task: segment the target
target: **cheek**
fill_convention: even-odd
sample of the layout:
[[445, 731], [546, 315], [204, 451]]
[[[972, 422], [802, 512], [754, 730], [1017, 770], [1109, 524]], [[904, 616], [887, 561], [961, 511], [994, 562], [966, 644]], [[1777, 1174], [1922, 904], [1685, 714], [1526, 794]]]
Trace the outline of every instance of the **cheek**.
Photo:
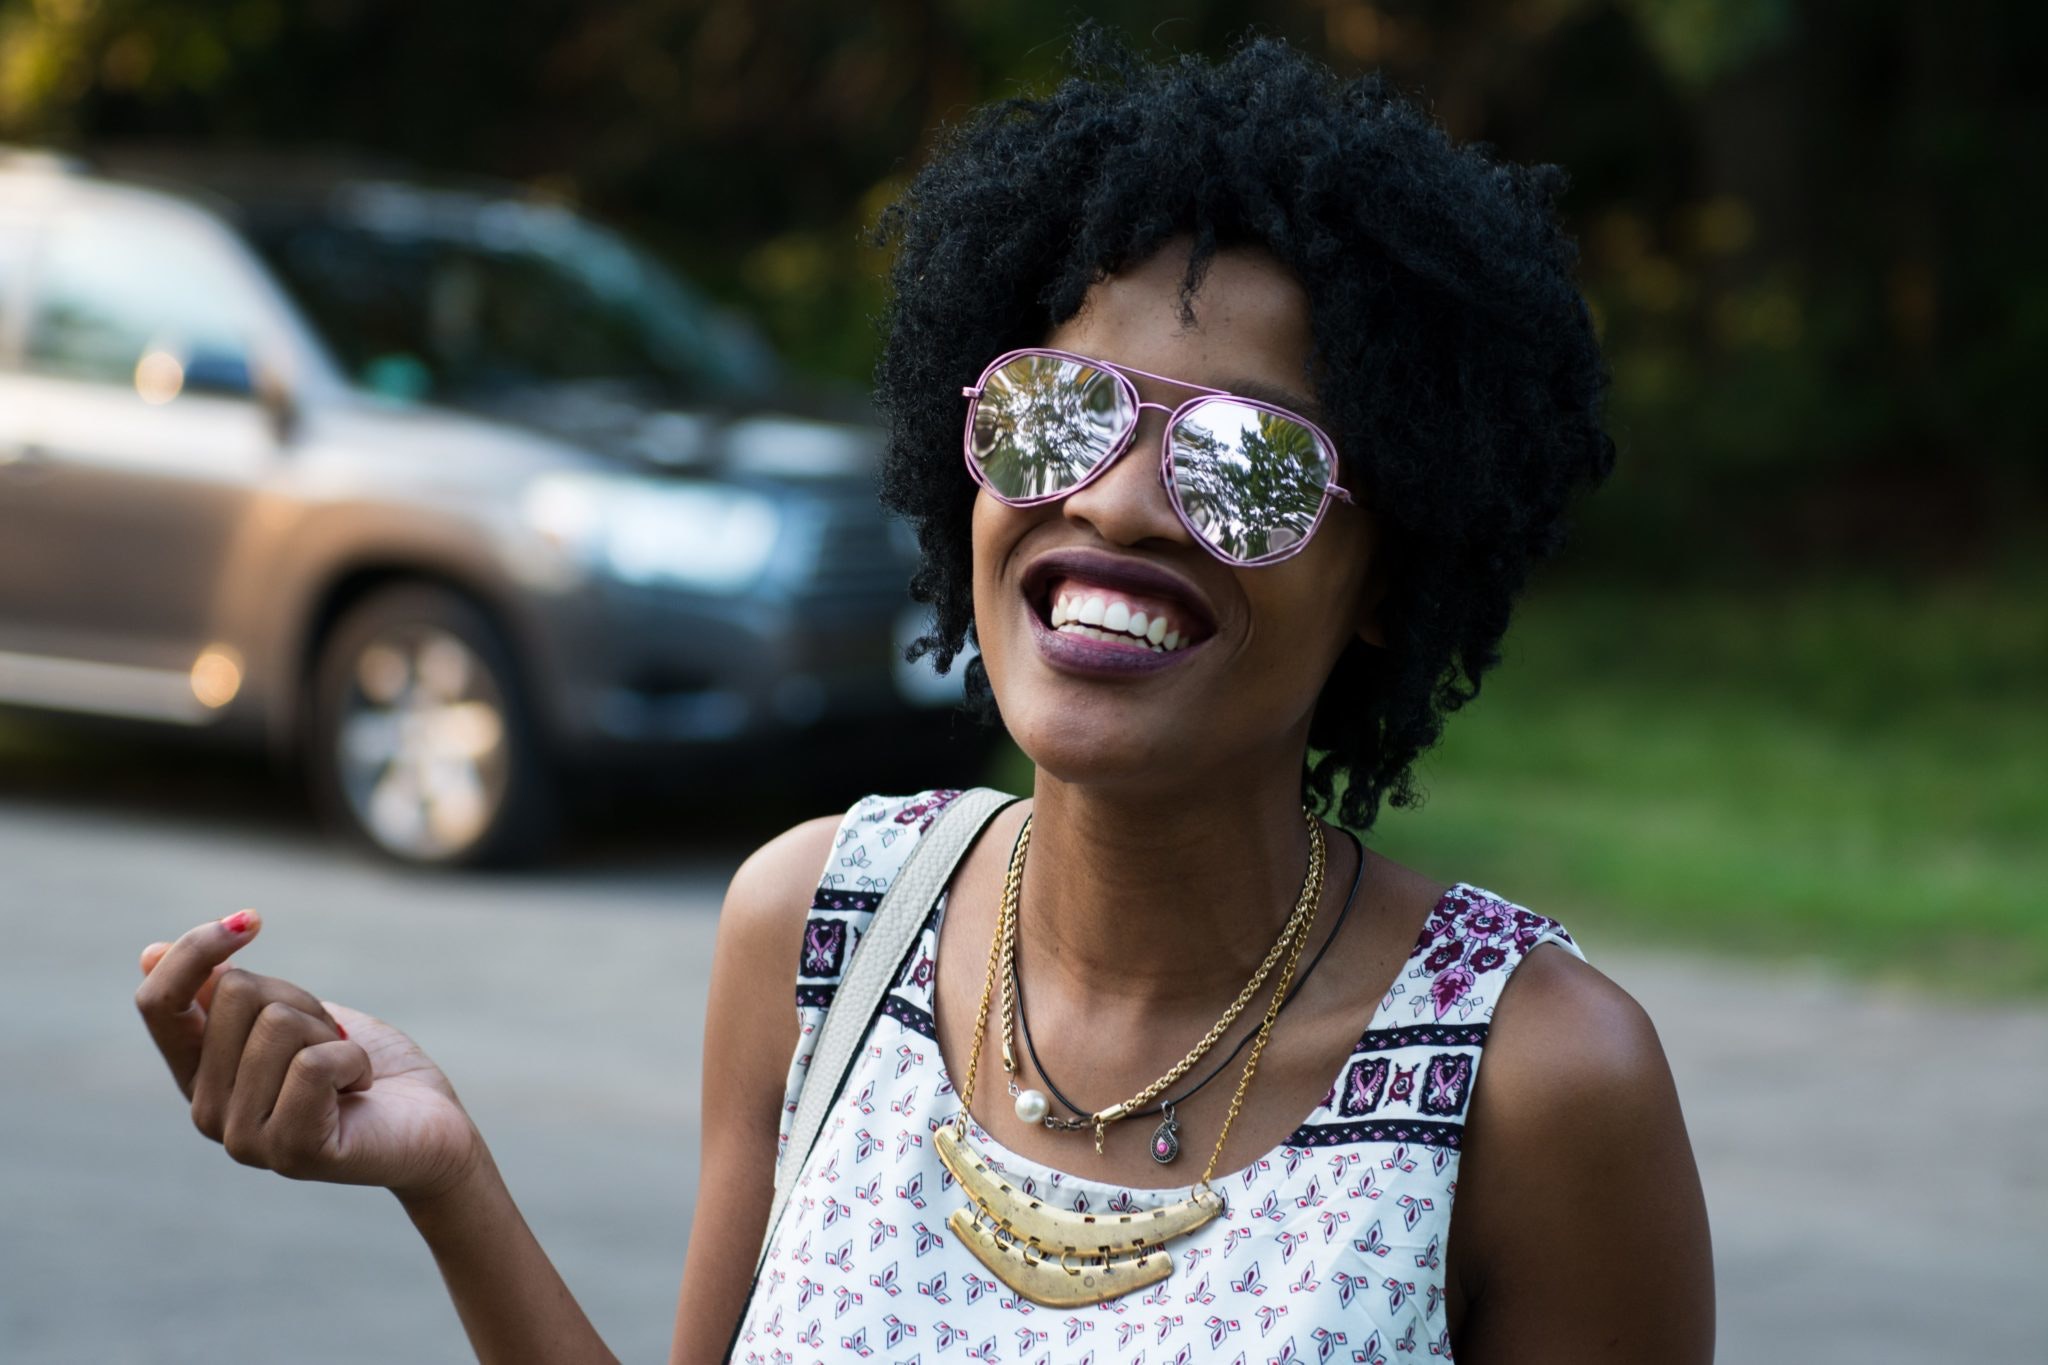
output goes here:
[[1288, 575], [1284, 580], [1259, 580], [1245, 593], [1253, 628], [1253, 655], [1260, 660], [1259, 674], [1285, 687], [1306, 687], [1318, 692], [1329, 671], [1354, 636], [1365, 567], [1363, 545], [1347, 537], [1342, 545], [1333, 542], [1327, 555], [1317, 554], [1317, 544], [1299, 558], [1273, 570]]
[[1000, 627], [1016, 593], [1014, 576], [1007, 572], [1015, 561], [1020, 541], [1036, 520], [1034, 512], [1007, 507], [983, 492], [977, 495], [971, 516], [972, 581], [977, 637], [985, 653], [992, 644], [999, 652]]
[[1009, 511], [982, 492], [976, 499], [971, 516], [972, 576], [974, 600], [977, 618], [992, 608], [996, 585], [999, 579], [1005, 539], [1004, 513]]

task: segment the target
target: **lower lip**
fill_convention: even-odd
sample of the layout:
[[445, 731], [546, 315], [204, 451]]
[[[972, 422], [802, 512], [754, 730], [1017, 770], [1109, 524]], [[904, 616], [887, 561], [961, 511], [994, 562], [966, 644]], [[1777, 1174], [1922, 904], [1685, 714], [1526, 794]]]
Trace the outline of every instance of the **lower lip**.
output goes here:
[[1176, 650], [1155, 652], [1147, 648], [1117, 645], [1080, 635], [1063, 634], [1051, 628], [1027, 601], [1026, 609], [1041, 656], [1062, 671], [1101, 677], [1124, 677], [1156, 673], [1184, 662], [1207, 641], [1200, 641]]

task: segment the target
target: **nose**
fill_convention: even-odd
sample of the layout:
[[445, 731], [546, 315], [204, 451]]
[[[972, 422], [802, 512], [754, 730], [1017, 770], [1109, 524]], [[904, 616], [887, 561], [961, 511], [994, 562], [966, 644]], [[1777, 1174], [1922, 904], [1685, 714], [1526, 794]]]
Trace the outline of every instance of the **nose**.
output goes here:
[[1063, 499], [1062, 512], [1068, 519], [1093, 529], [1106, 543], [1136, 545], [1155, 538], [1187, 541], [1187, 534], [1174, 511], [1164, 483], [1161, 454], [1165, 415], [1147, 405], [1130, 444], [1092, 481]]

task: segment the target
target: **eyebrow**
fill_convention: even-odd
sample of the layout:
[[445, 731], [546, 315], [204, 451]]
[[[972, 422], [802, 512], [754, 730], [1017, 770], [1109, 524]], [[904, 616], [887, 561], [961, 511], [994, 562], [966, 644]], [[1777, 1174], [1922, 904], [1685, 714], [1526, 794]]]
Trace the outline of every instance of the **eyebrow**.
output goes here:
[[1311, 398], [1278, 385], [1248, 378], [1230, 379], [1219, 386], [1234, 394], [1285, 408], [1306, 418], [1318, 426], [1326, 426], [1326, 418], [1320, 406]]

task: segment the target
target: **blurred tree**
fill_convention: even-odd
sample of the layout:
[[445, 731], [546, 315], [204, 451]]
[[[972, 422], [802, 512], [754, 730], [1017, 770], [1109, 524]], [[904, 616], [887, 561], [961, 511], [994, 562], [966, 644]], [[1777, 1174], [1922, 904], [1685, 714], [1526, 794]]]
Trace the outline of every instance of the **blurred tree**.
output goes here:
[[[1170, 21], [1132, 0], [1104, 0], [1089, 11], [1152, 50], [1216, 53], [1251, 28], [1287, 36], [1349, 72], [1378, 66], [1427, 99], [1454, 133], [1574, 172], [1567, 213], [1584, 246], [1582, 269], [1614, 362], [1613, 419], [1625, 452], [1615, 492], [1595, 506], [1594, 540], [1647, 562], [1711, 534], [1740, 560], [1966, 561], [1997, 534], [2025, 528], [2043, 505], [2042, 422], [2024, 399], [2037, 358], [2048, 353], [2048, 267], [2033, 241], [2048, 192], [2032, 171], [2048, 148], [2048, 114], [2028, 65], [2048, 40], [2048, 9], [2018, 0], [1327, 0], [1189, 0]], [[110, 142], [373, 151], [440, 173], [484, 173], [580, 202], [639, 231], [715, 293], [752, 311], [799, 366], [860, 380], [872, 359], [882, 262], [864, 232], [941, 126], [981, 100], [1040, 87], [1059, 73], [1073, 13], [1012, 0], [890, 0], [854, 7], [811, 0], [621, 0], [572, 6], [528, 0], [424, 6], [350, 0], [0, 0], [0, 138], [78, 147]]]

